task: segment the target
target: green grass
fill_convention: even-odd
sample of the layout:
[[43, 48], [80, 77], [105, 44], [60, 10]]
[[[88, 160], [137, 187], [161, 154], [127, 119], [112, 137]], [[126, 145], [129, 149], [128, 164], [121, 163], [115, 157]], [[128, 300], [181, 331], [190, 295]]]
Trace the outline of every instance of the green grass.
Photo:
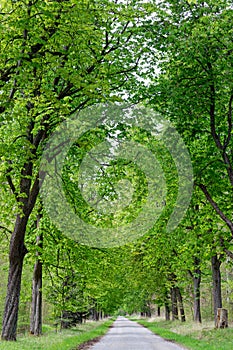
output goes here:
[[61, 332], [56, 332], [50, 330], [41, 337], [35, 337], [30, 335], [19, 337], [16, 342], [12, 342], [0, 341], [0, 349], [3, 350], [70, 350], [77, 349], [78, 345], [95, 338], [104, 335], [107, 331], [113, 322], [113, 318], [111, 320], [95, 322], [88, 322], [75, 328], [68, 330], [64, 330]]
[[184, 346], [186, 348], [192, 350], [233, 350], [233, 328], [221, 329], [214, 329], [213, 325], [199, 325], [192, 322], [182, 323], [178, 322], [166, 321], [154, 321], [152, 322], [148, 320], [136, 320], [136, 321], [149, 329], [154, 333], [166, 339], [177, 343]]

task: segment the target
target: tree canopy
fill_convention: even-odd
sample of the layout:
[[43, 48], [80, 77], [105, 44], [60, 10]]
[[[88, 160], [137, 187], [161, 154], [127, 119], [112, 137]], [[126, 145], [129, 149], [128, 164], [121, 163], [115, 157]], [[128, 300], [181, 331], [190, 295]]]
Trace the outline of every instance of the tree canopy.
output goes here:
[[[37, 318], [41, 334], [41, 309], [42, 301], [54, 309], [49, 315], [66, 327], [71, 316], [78, 322], [88, 315], [96, 320], [101, 313], [128, 312], [141, 312], [149, 315], [155, 306], [163, 307], [168, 320], [171, 310], [173, 319], [185, 320], [184, 306], [191, 303], [195, 321], [201, 322], [201, 292], [208, 294], [207, 286], [213, 279], [214, 311], [221, 306], [221, 267], [228, 269], [231, 264], [227, 258], [233, 258], [232, 247], [233, 228], [232, 207], [233, 174], [232, 133], [233, 76], [232, 4], [229, 0], [158, 1], [61, 1], [20, 0], [16, 1], [2, 1], [0, 5], [1, 56], [0, 65], [0, 145], [1, 221], [0, 226], [2, 251], [0, 257], [4, 277], [1, 286], [6, 286], [6, 257], [9, 253], [9, 262], [7, 291], [3, 315], [2, 340], [16, 340], [21, 286], [25, 292], [21, 302], [26, 304], [31, 298], [29, 274], [33, 275], [34, 309], [31, 319]], [[52, 187], [44, 194], [40, 187], [46, 182], [46, 171], [42, 169], [46, 152], [54, 135], [67, 128], [66, 138], [52, 143], [54, 153], [51, 161], [58, 173], [62, 192], [62, 201], [49, 202], [60, 215], [61, 226], [52, 218], [42, 199], [56, 190]], [[95, 244], [74, 240], [65, 230], [71, 225], [75, 237], [84, 235], [80, 227], [73, 229], [70, 210], [87, 224], [108, 229], [106, 236], [107, 244], [98, 244], [98, 237], [92, 237]], [[115, 227], [126, 226], [135, 220], [135, 224], [123, 243]], [[127, 103], [127, 114], [123, 118], [118, 115], [123, 101]], [[96, 122], [91, 113], [98, 114], [101, 109], [102, 124]], [[125, 141], [117, 161], [112, 155]], [[73, 139], [74, 127], [79, 125], [79, 136]], [[58, 211], [66, 202], [70, 205], [65, 212]], [[135, 227], [142, 231], [137, 237], [134, 233]], [[63, 158], [55, 157], [66, 152]], [[69, 149], [65, 145], [72, 140]], [[106, 115], [110, 107], [110, 117]], [[92, 167], [97, 170], [94, 176]]]

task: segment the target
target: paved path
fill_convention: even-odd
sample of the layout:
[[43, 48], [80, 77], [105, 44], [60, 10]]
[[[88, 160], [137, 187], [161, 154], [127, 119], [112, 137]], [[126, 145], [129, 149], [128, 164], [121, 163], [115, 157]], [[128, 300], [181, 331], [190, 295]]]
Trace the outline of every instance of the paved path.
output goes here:
[[97, 343], [95, 345], [90, 347], [90, 350], [184, 350], [184, 348], [170, 342], [166, 341], [160, 337], [152, 333], [152, 332], [138, 324], [123, 317], [118, 317], [113, 326], [103, 338]]

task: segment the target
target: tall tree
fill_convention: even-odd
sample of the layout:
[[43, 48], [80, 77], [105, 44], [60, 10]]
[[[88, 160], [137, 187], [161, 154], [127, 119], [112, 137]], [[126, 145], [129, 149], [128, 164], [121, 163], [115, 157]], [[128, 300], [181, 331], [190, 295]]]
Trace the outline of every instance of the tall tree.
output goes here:
[[[221, 226], [214, 216], [215, 228], [210, 224], [211, 229], [207, 231], [211, 239], [213, 272], [213, 283], [215, 298], [215, 313], [217, 305], [221, 305], [220, 286], [220, 266], [217, 254], [216, 245], [222, 245], [223, 249], [228, 255], [232, 256], [228, 248], [229, 244], [233, 237], [232, 204], [233, 174], [232, 149], [232, 129], [233, 125], [232, 120], [233, 86], [231, 77], [233, 73], [233, 51], [231, 26], [230, 24], [233, 14], [231, 1], [221, 1], [209, 0], [205, 2], [199, 1], [162, 1], [159, 18], [163, 26], [156, 44], [161, 56], [160, 73], [156, 81], [149, 90], [153, 93], [152, 99], [154, 106], [164, 113], [172, 120], [188, 146], [191, 154], [195, 176], [195, 185], [199, 187], [214, 210], [229, 230], [228, 232], [218, 230]], [[195, 278], [194, 283], [200, 283]], [[212, 219], [206, 218], [207, 223]]]
[[232, 205], [233, 171], [232, 154], [232, 120], [233, 86], [231, 77], [233, 72], [233, 53], [231, 23], [233, 11], [231, 1], [221, 1], [209, 0], [205, 2], [197, 0], [198, 1], [162, 1], [159, 21], [163, 24], [160, 34], [157, 38], [156, 46], [161, 54], [160, 74], [155, 83], [149, 89], [152, 93], [150, 101], [169, 118], [173, 120], [177, 128], [190, 148], [196, 178], [195, 183], [202, 191], [211, 205], [229, 229], [233, 238]]
[[104, 100], [116, 89], [124, 85], [130, 78], [137, 67], [139, 59], [144, 49], [140, 43], [142, 37], [140, 17], [143, 12], [143, 6], [132, 1], [127, 5], [112, 1], [92, 2], [93, 1], [81, 2], [74, 0], [68, 2], [60, 1], [49, 2], [41, 1], [21, 1], [14, 2], [2, 2], [0, 15], [5, 17], [1, 24], [1, 45], [2, 57], [0, 65], [1, 113], [1, 138], [3, 142], [1, 152], [4, 158], [1, 164], [1, 171], [15, 197], [18, 210], [10, 244], [8, 284], [2, 331], [2, 340], [16, 340], [16, 333], [23, 261], [27, 250], [25, 243], [25, 235], [29, 218], [35, 207], [39, 191], [39, 177], [38, 162], [46, 139], [58, 124], [72, 113], [89, 104]]

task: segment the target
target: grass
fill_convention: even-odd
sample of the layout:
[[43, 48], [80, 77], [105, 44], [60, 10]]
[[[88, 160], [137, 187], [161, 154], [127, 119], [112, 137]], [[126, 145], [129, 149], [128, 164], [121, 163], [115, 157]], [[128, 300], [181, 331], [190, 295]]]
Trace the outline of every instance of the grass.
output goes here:
[[70, 350], [77, 349], [79, 345], [93, 339], [105, 334], [113, 322], [113, 319], [105, 321], [91, 322], [87, 322], [74, 328], [60, 332], [56, 332], [50, 330], [41, 337], [36, 337], [28, 335], [19, 337], [16, 342], [12, 342], [0, 341], [0, 349], [3, 350]]
[[201, 325], [191, 322], [184, 323], [168, 321], [156, 320], [158, 321], [152, 320], [154, 321], [140, 319], [136, 321], [149, 329], [154, 333], [166, 339], [177, 343], [181, 345], [187, 349], [194, 350], [233, 350], [233, 328], [221, 329], [215, 329], [212, 323], [205, 323]]

